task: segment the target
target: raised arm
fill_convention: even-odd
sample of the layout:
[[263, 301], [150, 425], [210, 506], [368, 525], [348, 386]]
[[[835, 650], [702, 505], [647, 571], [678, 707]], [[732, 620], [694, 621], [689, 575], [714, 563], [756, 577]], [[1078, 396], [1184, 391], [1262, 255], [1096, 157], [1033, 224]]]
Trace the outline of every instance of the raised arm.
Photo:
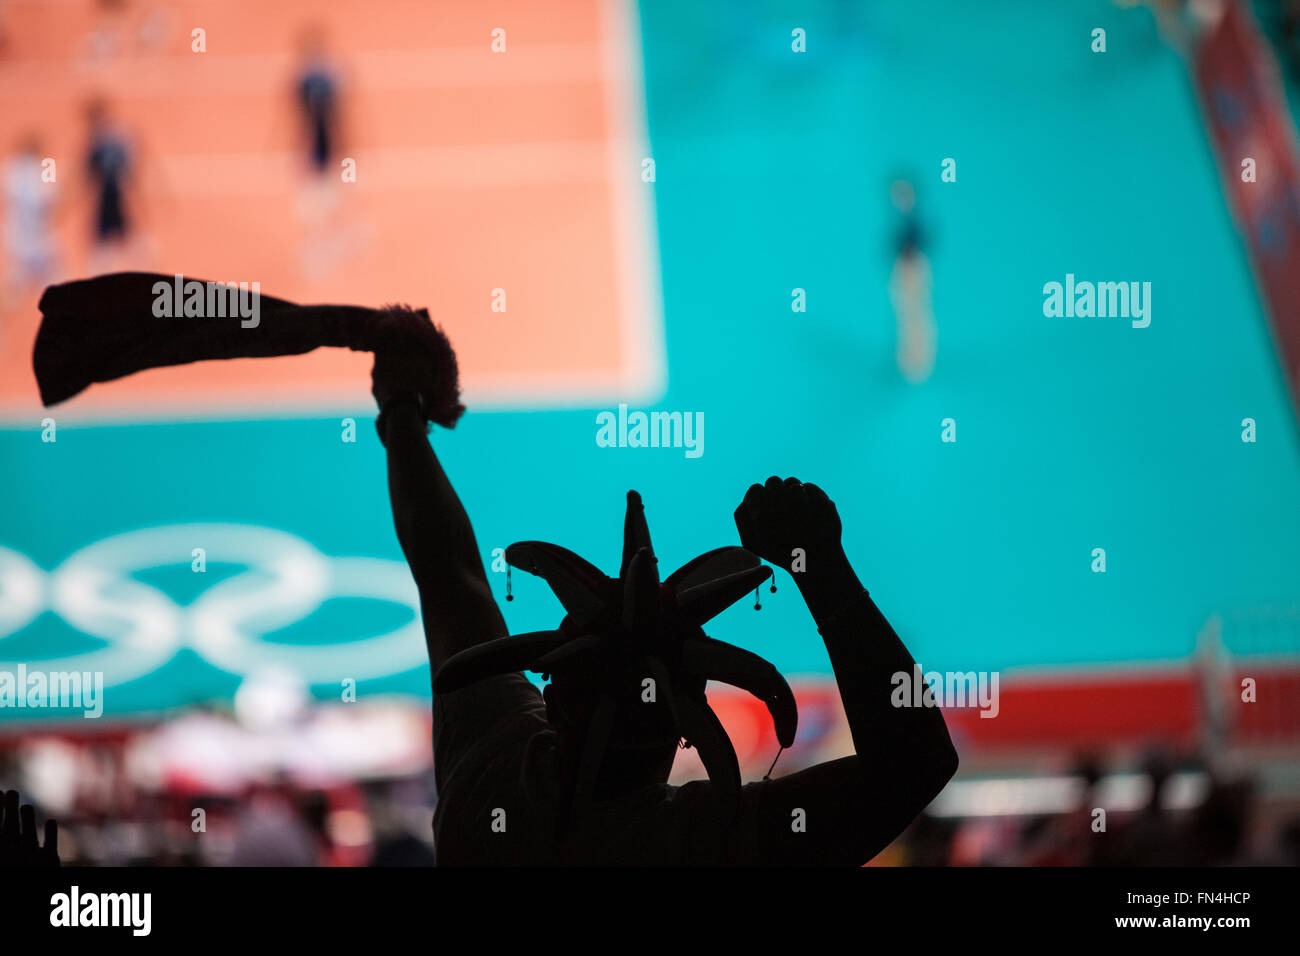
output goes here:
[[412, 354], [394, 350], [377, 352], [372, 376], [374, 393], [381, 412], [378, 424], [382, 441], [386, 444], [389, 492], [397, 536], [420, 593], [423, 620], [431, 667], [434, 672], [453, 654], [473, 644], [505, 635], [507, 628], [491, 592], [471, 523], [430, 443], [417, 386], [429, 373]]
[[[864, 589], [842, 550], [840, 519], [832, 502], [817, 486], [773, 477], [764, 486], [753, 485], [735, 515], [743, 546], [775, 565], [791, 570], [795, 548], [803, 551], [793, 576], [823, 638], [837, 680], [856, 754], [751, 787], [759, 856], [763, 862], [863, 864], [882, 850], [929, 804], [953, 775], [959, 762], [938, 707], [894, 707], [894, 673], [913, 674], [914, 660]], [[792, 811], [805, 810], [806, 830], [791, 829]]]

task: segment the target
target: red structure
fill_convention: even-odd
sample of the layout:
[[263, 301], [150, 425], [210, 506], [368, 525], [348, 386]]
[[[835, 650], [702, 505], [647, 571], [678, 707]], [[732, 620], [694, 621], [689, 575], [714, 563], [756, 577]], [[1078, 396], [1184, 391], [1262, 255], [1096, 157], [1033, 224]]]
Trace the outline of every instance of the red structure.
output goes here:
[[1300, 163], [1276, 60], [1244, 3], [1228, 3], [1219, 22], [1204, 34], [1195, 53], [1194, 73], [1227, 194], [1249, 250], [1252, 266], [1296, 408], [1300, 418], [1300, 263]]

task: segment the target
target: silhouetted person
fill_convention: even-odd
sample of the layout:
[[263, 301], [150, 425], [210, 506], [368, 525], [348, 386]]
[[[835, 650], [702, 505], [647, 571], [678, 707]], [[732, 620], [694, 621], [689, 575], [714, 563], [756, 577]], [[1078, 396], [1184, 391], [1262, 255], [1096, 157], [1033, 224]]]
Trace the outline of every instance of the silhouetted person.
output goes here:
[[[517, 542], [504, 553], [511, 566], [544, 577], [568, 613], [557, 630], [510, 636], [488, 584], [473, 527], [427, 439], [430, 421], [452, 428], [461, 414], [455, 353], [423, 309], [304, 306], [262, 295], [260, 324], [243, 328], [238, 316], [195, 318], [161, 336], [152, 309], [154, 284], [172, 277], [125, 272], [52, 287], [44, 294], [33, 364], [44, 405], [59, 404], [95, 381], [111, 381], [140, 370], [207, 359], [298, 354], [326, 345], [374, 352], [373, 392], [381, 409], [375, 425], [386, 447], [389, 489], [397, 535], [418, 588], [433, 681], [433, 737], [437, 802], [434, 830], [438, 863], [865, 863], [892, 841], [941, 790], [956, 770], [957, 756], [928, 686], [908, 696], [915, 706], [894, 706], [898, 676], [912, 680], [916, 664], [862, 586], [843, 552], [838, 511], [820, 488], [791, 478], [752, 485], [733, 514], [742, 546], [711, 550], [662, 578], [639, 495], [628, 493], [622, 566], [616, 579], [573, 553], [543, 542]], [[706, 637], [701, 625], [773, 576], [760, 559], [796, 571], [794, 578], [823, 638], [837, 680], [856, 754], [742, 788], [736, 755], [704, 692], [709, 679], [742, 687], [765, 703], [783, 748], [794, 743], [798, 715], [792, 691], [772, 665], [747, 651]], [[267, 849], [274, 833], [289, 834], [296, 820], [283, 812], [240, 828], [245, 849]], [[681, 741], [694, 745], [710, 778], [676, 787], [666, 785]], [[543, 694], [523, 675], [525, 669], [551, 676]]]
[[[891, 706], [892, 674], [914, 674], [913, 659], [863, 588], [840, 546], [841, 525], [835, 506], [817, 486], [774, 477], [750, 488], [734, 515], [743, 547], [706, 554], [660, 583], [638, 495], [629, 493], [621, 576], [611, 579], [569, 551], [533, 541], [510, 546], [507, 561], [546, 578], [569, 613], [559, 631], [510, 637], [489, 585], [471, 523], [430, 445], [419, 383], [428, 379], [427, 366], [412, 351], [378, 350], [373, 375], [397, 534], [420, 592], [423, 622], [434, 679], [435, 837], [439, 864], [518, 863], [865, 863], [895, 838], [935, 797], [955, 772], [958, 761], [939, 708]], [[838, 681], [856, 753], [774, 780], [738, 786], [735, 754], [703, 697], [704, 679], [688, 688], [688, 676], [723, 666], [725, 679], [763, 697], [777, 722], [778, 737], [793, 738], [788, 687], [767, 662], [704, 637], [693, 622], [712, 616], [769, 574], [754, 555], [785, 568], [800, 548], [806, 565], [794, 578], [819, 628]], [[673, 787], [666, 783], [682, 736], [698, 747], [711, 779]], [[620, 648], [651, 648], [645, 670], [619, 670], [631, 659]], [[518, 663], [553, 675], [543, 694], [526, 679]], [[652, 650], [661, 645], [679, 648], [678, 670]], [[652, 706], [639, 697], [651, 677], [661, 696]], [[465, 686], [440, 692], [440, 681]]]
[[58, 826], [55, 820], [47, 819], [44, 826], [44, 845], [39, 841], [34, 808], [30, 805], [20, 805], [20, 794], [14, 790], [5, 791], [3, 805], [0, 809], [0, 867], [15, 868], [43, 868], [58, 867], [60, 863], [58, 852]]

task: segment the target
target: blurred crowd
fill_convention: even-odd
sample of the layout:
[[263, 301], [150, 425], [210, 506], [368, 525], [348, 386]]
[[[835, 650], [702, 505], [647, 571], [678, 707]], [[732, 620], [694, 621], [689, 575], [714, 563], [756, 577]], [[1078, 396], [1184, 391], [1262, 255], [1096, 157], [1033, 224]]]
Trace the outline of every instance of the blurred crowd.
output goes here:
[[[900, 865], [935, 866], [1300, 866], [1300, 807], [1263, 808], [1255, 776], [1212, 772], [1200, 761], [1173, 761], [1165, 751], [1152, 750], [1138, 767], [1147, 797], [1135, 809], [1101, 811], [1105, 806], [1098, 798], [1102, 776], [1100, 763], [1084, 759], [1074, 768], [1081, 787], [1074, 808], [1058, 813], [989, 815], [977, 817], [922, 815], [877, 862]], [[1206, 783], [1195, 801], [1179, 801], [1171, 798], [1177, 772], [1202, 774]]]
[[[81, 749], [76, 791], [57, 814], [34, 798], [39, 817], [49, 813], [60, 820], [60, 854], [66, 866], [433, 866], [432, 829], [433, 782], [431, 771], [402, 777], [336, 783], [322, 788], [308, 787], [282, 776], [248, 785], [236, 793], [203, 792], [176, 785], [152, 790], [131, 779], [120, 742], [91, 743]], [[16, 749], [0, 752], [0, 789], [30, 787], [38, 774]]]
[[[434, 864], [431, 823], [436, 797], [431, 767], [413, 773], [311, 786], [282, 773], [243, 785], [235, 792], [206, 792], [180, 779], [150, 787], [132, 776], [129, 737], [78, 744], [76, 791], [56, 798], [57, 809], [35, 799], [39, 816], [54, 815], [60, 820], [62, 857], [66, 866], [430, 866]], [[1295, 808], [1261, 807], [1256, 779], [1211, 774], [1195, 801], [1170, 799], [1177, 775], [1194, 768], [1153, 750], [1139, 768], [1147, 797], [1138, 807], [1108, 810], [1099, 829], [1101, 764], [1083, 760], [1072, 769], [1079, 783], [1075, 808], [1053, 813], [924, 814], [872, 864], [887, 866], [1300, 866], [1300, 812]], [[10, 747], [0, 750], [0, 789], [18, 788], [34, 795], [42, 788], [42, 770], [33, 751]]]

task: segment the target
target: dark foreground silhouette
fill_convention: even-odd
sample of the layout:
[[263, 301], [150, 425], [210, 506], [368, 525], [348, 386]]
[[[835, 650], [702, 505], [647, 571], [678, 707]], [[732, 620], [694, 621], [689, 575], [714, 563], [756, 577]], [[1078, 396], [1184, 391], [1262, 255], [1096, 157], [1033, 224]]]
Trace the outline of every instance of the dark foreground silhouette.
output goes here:
[[[159, 290], [182, 277], [127, 272], [51, 287], [44, 294], [33, 363], [45, 405], [57, 404], [89, 386], [149, 368], [209, 359], [300, 354], [325, 345], [375, 352], [373, 383], [397, 535], [416, 582], [434, 683], [433, 742], [438, 801], [434, 824], [438, 863], [619, 863], [623, 864], [806, 863], [863, 864], [891, 842], [934, 798], [956, 771], [957, 758], [938, 707], [893, 707], [894, 674], [913, 674], [914, 661], [857, 578], [841, 546], [841, 523], [833, 502], [815, 485], [773, 477], [750, 488], [733, 514], [742, 546], [712, 550], [661, 581], [639, 495], [629, 492], [621, 573], [614, 579], [569, 551], [539, 542], [521, 542], [506, 551], [511, 565], [546, 578], [568, 613], [556, 631], [511, 637], [491, 591], [471, 524], [428, 439], [431, 421], [452, 428], [461, 414], [455, 353], [423, 309], [305, 306], [261, 295], [257, 320], [196, 310], [169, 317], [158, 316]], [[736, 756], [703, 691], [710, 678], [740, 686], [766, 702], [782, 746], [793, 744], [797, 720], [793, 696], [775, 668], [750, 653], [705, 637], [700, 625], [771, 576], [759, 559], [790, 570], [825, 644], [838, 684], [856, 753], [782, 777], [741, 786]], [[697, 747], [710, 779], [675, 787], [666, 784], [679, 743]], [[521, 673], [526, 668], [552, 677], [543, 694]]]
[[[439, 864], [586, 863], [596, 864], [865, 863], [894, 839], [935, 797], [956, 771], [957, 758], [938, 707], [892, 707], [892, 674], [912, 674], [915, 662], [860, 583], [841, 547], [841, 523], [833, 503], [817, 486], [773, 477], [749, 489], [734, 515], [742, 546], [707, 553], [660, 583], [639, 496], [629, 492], [620, 578], [611, 578], [570, 552], [536, 542], [521, 542], [505, 552], [508, 563], [546, 578], [568, 612], [558, 631], [511, 637], [492, 594], [469, 518], [431, 447], [419, 384], [430, 372], [412, 352], [378, 351], [373, 376], [396, 532], [419, 589], [434, 685], [434, 756], [439, 799], [434, 824]], [[704, 677], [743, 686], [767, 702], [783, 746], [794, 738], [793, 700], [782, 678], [762, 660], [704, 637], [698, 626], [769, 576], [757, 558], [787, 568], [797, 553], [803, 569], [793, 575], [826, 646], [842, 696], [856, 754], [783, 777], [740, 786], [735, 754], [703, 695]], [[666, 785], [680, 738], [699, 748], [711, 780]], [[554, 677], [543, 693], [522, 675], [525, 667]]]
[[60, 863], [58, 852], [58, 827], [56, 821], [49, 819], [44, 824], [44, 843], [39, 839], [34, 808], [30, 805], [20, 805], [20, 794], [14, 790], [5, 791], [3, 804], [0, 808], [0, 867], [13, 868], [41, 868], [58, 867]]

